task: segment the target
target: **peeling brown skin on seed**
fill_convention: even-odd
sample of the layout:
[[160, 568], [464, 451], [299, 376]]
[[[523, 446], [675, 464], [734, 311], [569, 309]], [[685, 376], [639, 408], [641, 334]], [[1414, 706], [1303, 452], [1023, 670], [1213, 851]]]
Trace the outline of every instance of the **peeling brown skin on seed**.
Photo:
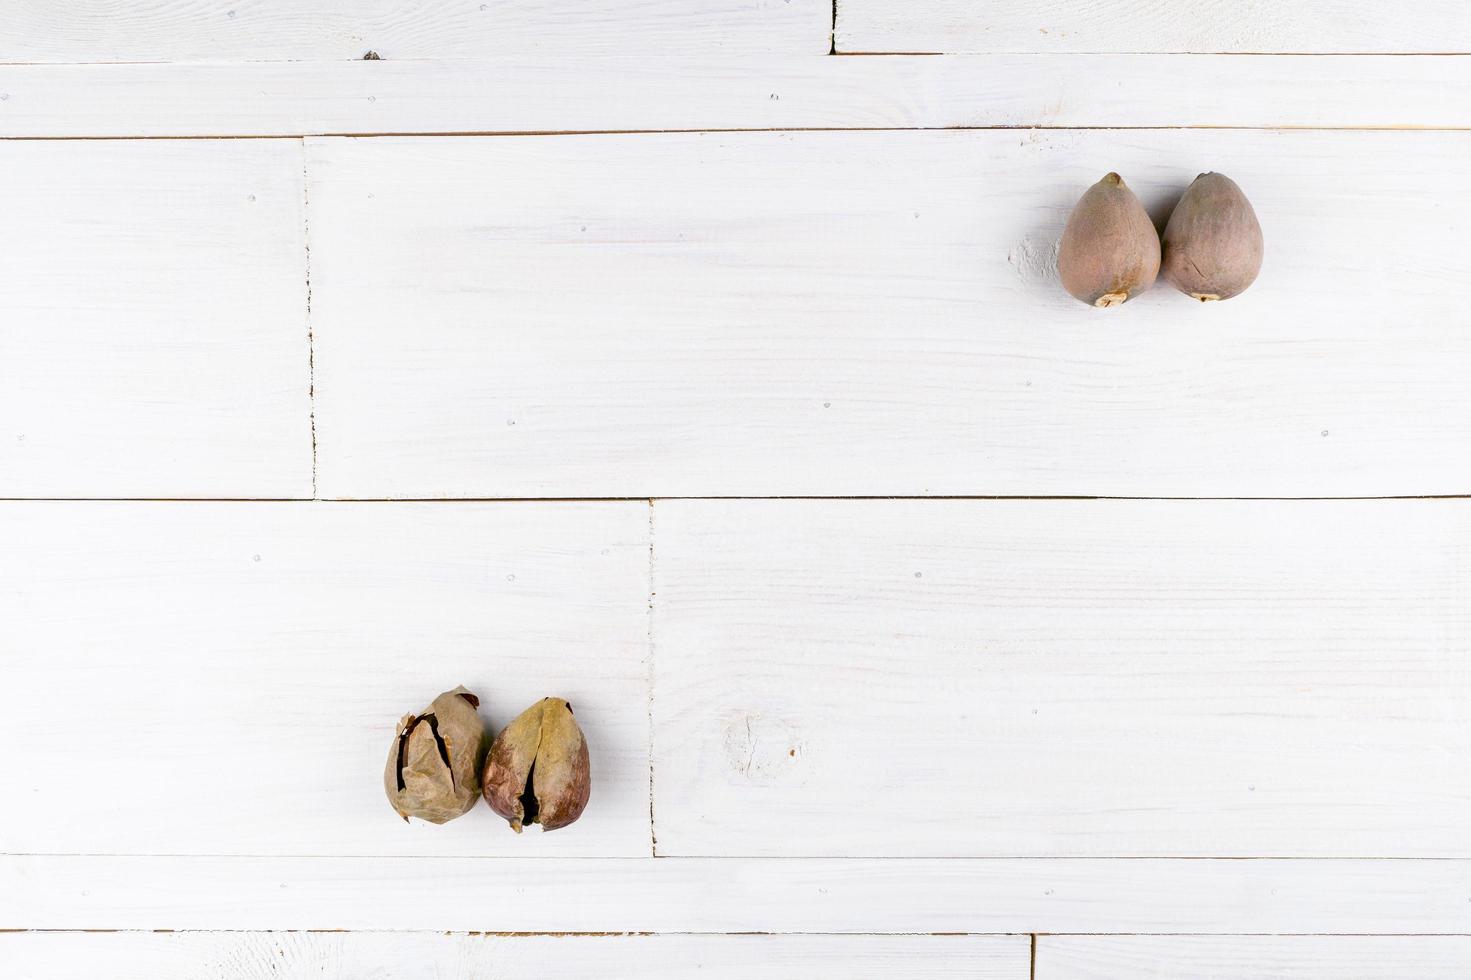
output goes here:
[[492, 743], [482, 780], [485, 798], [493, 811], [508, 821], [514, 831], [521, 832], [524, 812], [520, 799], [525, 787], [540, 744], [541, 720], [544, 702], [539, 701], [508, 724]]
[[1059, 245], [1058, 270], [1063, 286], [1075, 298], [1099, 309], [1116, 307], [1151, 287], [1160, 269], [1160, 239], [1150, 218], [1133, 192], [1117, 173], [1109, 173], [1086, 191], [1070, 215]]
[[488, 734], [476, 711], [477, 699], [462, 687], [440, 695], [423, 713], [406, 715], [399, 722], [384, 775], [385, 791], [394, 810], [406, 821], [411, 816], [440, 825], [472, 809], [480, 793], [479, 777], [489, 742]]
[[570, 749], [566, 765], [553, 767], [552, 772], [557, 775], [557, 781], [548, 787], [545, 777], [537, 785], [537, 797], [540, 807], [538, 822], [548, 831], [559, 829], [576, 821], [583, 813], [590, 797], [590, 771], [588, 750], [579, 730], [574, 746]]
[[1171, 214], [1163, 236], [1163, 272], [1172, 285], [1201, 303], [1227, 300], [1246, 290], [1257, 279], [1265, 253], [1262, 231], [1254, 209], [1238, 185], [1224, 174], [1204, 173], [1194, 180]]
[[491, 807], [519, 834], [525, 825], [538, 824], [547, 831], [563, 828], [580, 817], [590, 797], [590, 767], [587, 745], [569, 704], [561, 699], [545, 698], [518, 716], [497, 737], [488, 755], [483, 780], [485, 798]]
[[[403, 717], [398, 726], [397, 743], [397, 759], [394, 773], [396, 789], [400, 792], [405, 788], [403, 773], [406, 762], [407, 745], [408, 739], [414, 727], [418, 722], [418, 717], [411, 715]], [[403, 817], [407, 822], [407, 816]]]

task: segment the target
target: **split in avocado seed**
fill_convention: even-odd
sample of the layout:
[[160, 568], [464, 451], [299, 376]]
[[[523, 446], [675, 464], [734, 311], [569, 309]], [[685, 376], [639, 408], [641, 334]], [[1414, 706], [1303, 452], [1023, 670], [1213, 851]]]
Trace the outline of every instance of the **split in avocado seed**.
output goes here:
[[577, 820], [585, 809], [590, 793], [590, 766], [586, 742], [567, 701], [545, 697], [517, 717], [498, 735], [487, 758], [483, 778], [484, 794], [489, 804], [518, 834], [526, 825], [539, 824], [544, 831], [556, 830]]

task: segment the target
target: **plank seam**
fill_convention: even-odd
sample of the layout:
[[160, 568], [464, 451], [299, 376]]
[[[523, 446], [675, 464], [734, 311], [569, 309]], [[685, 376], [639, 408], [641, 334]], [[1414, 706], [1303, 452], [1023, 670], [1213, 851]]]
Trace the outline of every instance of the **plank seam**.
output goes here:
[[[1272, 57], [1297, 58], [1318, 57], [1327, 58], [1350, 57], [1440, 58], [1453, 57], [1471, 57], [1471, 51], [1458, 50], [1448, 51], [1220, 51], [1174, 50], [1119, 51], [1103, 50], [1073, 51], [1045, 51], [1015, 50], [996, 51], [892, 50], [855, 50], [834, 52], [843, 57], [964, 57], [1061, 55], [1083, 57], [1118, 56], [1227, 57]], [[86, 64], [109, 64], [105, 63], [81, 63]]]
[[1471, 500], [1471, 494], [1432, 494], [1296, 496], [1044, 495], [1013, 494], [1009, 495], [957, 494], [939, 495], [887, 494], [853, 495], [746, 495], [634, 496], [495, 497], [72, 497], [0, 497], [0, 503], [274, 503], [313, 502], [341, 504], [560, 504], [583, 503], [636, 503], [658, 501], [976, 501], [1032, 501], [1287, 502]]
[[[1344, 863], [1471, 864], [1471, 856], [1443, 855], [1167, 855], [1133, 854], [1095, 855], [1059, 854], [934, 855], [858, 854], [833, 855], [815, 854], [663, 854], [655, 855], [660, 863], [670, 866], [680, 862], [736, 862], [871, 863], [884, 862], [930, 864], [939, 862], [1032, 864], [1041, 862], [1106, 863], [1135, 862], [1160, 864], [1189, 862]], [[132, 861], [240, 861], [277, 860], [291, 862], [405, 860], [499, 862], [523, 862], [531, 859], [519, 855], [461, 854], [428, 854], [408, 852], [313, 854], [255, 852], [236, 853], [224, 852], [173, 853], [163, 852], [42, 852], [0, 852], [0, 859], [42, 858], [47, 859], [102, 859]], [[650, 862], [650, 856], [589, 854], [567, 859], [590, 863], [615, 862]]]
[[125, 135], [80, 135], [0, 136], [0, 142], [67, 142], [227, 140], [272, 140], [328, 138], [376, 139], [415, 138], [507, 138], [530, 137], [772, 133], [871, 133], [1031, 131], [1054, 132], [1171, 132], [1175, 131], [1444, 133], [1471, 132], [1469, 126], [1403, 125], [1341, 125], [1258, 124], [1250, 125], [1209, 124], [1153, 125], [1058, 125], [1031, 123], [934, 126], [689, 127], [685, 128], [631, 129], [383, 131], [354, 130], [334, 131], [309, 131], [257, 134]]
[[311, 444], [311, 474], [312, 500], [318, 499], [318, 457], [315, 412], [315, 375], [314, 326], [312, 318], [312, 300], [308, 155], [305, 139], [301, 138], [300, 142], [302, 158], [302, 191], [305, 297], [305, 314], [308, 344], [309, 389], [309, 420]]
[[1059, 939], [1078, 937], [1123, 938], [1374, 938], [1397, 939], [1435, 938], [1471, 938], [1471, 932], [1134, 932], [1082, 932], [1078, 931], [1037, 933], [994, 931], [782, 931], [760, 930], [710, 931], [674, 930], [575, 931], [545, 931], [449, 930], [425, 928], [397, 929], [336, 927], [326, 928], [219, 928], [197, 927], [170, 928], [40, 927], [0, 927], [0, 935], [37, 934], [297, 934], [430, 935], [511, 938], [551, 937], [566, 938], [605, 938], [671, 936], [731, 938], [744, 936], [857, 938], [866, 937], [962, 938], [967, 937], [1030, 937], [1035, 944], [1040, 938]]
[[[848, 57], [983, 57], [995, 55], [1142, 56], [1162, 55], [1212, 57], [1386, 57], [1409, 58], [1445, 57], [1471, 57], [1471, 50], [1423, 51], [1387, 51], [1377, 50], [1313, 51], [1283, 50], [1249, 51], [1154, 50], [1122, 51], [1107, 50], [1087, 51], [1013, 50], [1002, 51], [883, 50], [833, 50], [836, 55]], [[355, 56], [323, 59], [232, 59], [221, 61], [203, 61], [152, 59], [105, 61], [18, 61], [0, 60], [0, 68], [44, 68], [138, 66], [193, 66], [201, 64], [239, 66], [277, 66], [347, 64], [362, 61], [391, 60], [394, 64], [435, 66], [447, 62], [485, 60], [474, 58], [399, 57], [384, 59]], [[833, 2], [833, 45], [835, 49], [838, 19], [838, 1]], [[812, 56], [788, 55], [795, 58]]]
[[655, 815], [654, 724], [653, 702], [654, 698], [655, 670], [655, 501], [651, 497], [648, 502], [648, 585], [647, 627], [648, 633], [647, 701], [649, 824], [651, 857], [658, 858]]

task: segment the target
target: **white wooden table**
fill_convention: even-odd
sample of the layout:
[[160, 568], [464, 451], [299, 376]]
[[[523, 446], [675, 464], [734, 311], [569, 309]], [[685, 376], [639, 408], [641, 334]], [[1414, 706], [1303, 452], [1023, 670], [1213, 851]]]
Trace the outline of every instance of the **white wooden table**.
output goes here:
[[[972, 980], [1449, 980], [1471, 975], [1471, 10], [1458, 0], [1143, 3], [1139, 0], [417, 0], [34, 0], [0, 13], [0, 688], [8, 739], [0, 812], [0, 976], [24, 978], [968, 978]], [[382, 797], [381, 768], [397, 717], [464, 682], [495, 729], [543, 694], [572, 699], [592, 747], [593, 802], [573, 828], [514, 836], [483, 806], [446, 827], [400, 823]], [[1245, 187], [1266, 228], [1266, 268], [1242, 298], [1203, 308], [1164, 286], [1109, 313], [1078, 305], [1055, 282], [1055, 241], [1078, 194], [1107, 170], [1119, 170], [1161, 221], [1196, 172], [1223, 170]]]

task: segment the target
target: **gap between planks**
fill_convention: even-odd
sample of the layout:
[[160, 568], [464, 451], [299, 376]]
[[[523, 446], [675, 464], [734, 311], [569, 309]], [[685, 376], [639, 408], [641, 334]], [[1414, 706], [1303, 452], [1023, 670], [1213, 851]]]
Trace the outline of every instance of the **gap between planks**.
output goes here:
[[309, 416], [311, 447], [311, 478], [312, 500], [318, 499], [318, 452], [315, 407], [315, 356], [312, 314], [311, 258], [310, 227], [309, 166], [305, 138], [299, 141], [302, 166], [302, 214], [304, 257], [305, 313], [308, 343], [309, 391]]
[[1283, 502], [1287, 501], [1460, 500], [1471, 499], [1471, 493], [1457, 494], [1282, 496], [1055, 495], [999, 495], [965, 494], [929, 495], [898, 494], [844, 495], [779, 495], [745, 494], [741, 495], [508, 497], [119, 497], [0, 497], [0, 503], [246, 503], [392, 504], [524, 504], [623, 503], [693, 501], [793, 500], [828, 501], [1098, 501], [1221, 502], [1238, 501]]
[[1396, 939], [1469, 937], [1471, 932], [1289, 932], [1242, 932], [1220, 933], [1143, 931], [1125, 932], [925, 931], [863, 932], [745, 930], [727, 931], [655, 930], [597, 931], [549, 931], [447, 930], [424, 928], [389, 929], [380, 928], [100, 928], [0, 927], [0, 935], [44, 934], [207, 935], [215, 934], [392, 935], [429, 934], [451, 936], [514, 938], [518, 937], [601, 938], [665, 936], [712, 937], [779, 936], [848, 938], [876, 937], [1030, 937], [1034, 949], [1041, 939], [1076, 937], [1244, 938], [1379, 938]]
[[651, 497], [648, 501], [648, 544], [647, 625], [648, 632], [646, 681], [648, 733], [647, 747], [648, 759], [649, 827], [651, 857], [658, 858], [655, 812], [655, 772], [654, 759], [655, 747], [653, 710], [655, 674], [655, 563], [655, 499]]
[[1236, 125], [1214, 124], [1168, 125], [1109, 125], [998, 124], [938, 126], [689, 127], [654, 129], [482, 130], [412, 131], [307, 131], [260, 134], [0, 136], [0, 142], [62, 142], [280, 140], [326, 139], [481, 138], [555, 137], [702, 134], [791, 133], [909, 133], [913, 132], [1062, 131], [1145, 132], [1157, 131], [1363, 132], [1428, 133], [1471, 132], [1469, 126], [1403, 125]]
[[[1390, 51], [1205, 51], [1183, 50], [1093, 51], [1058, 52], [1054, 51], [1010, 51], [1000, 52], [913, 50], [881, 50], [867, 51], [856, 50], [852, 51], [832, 51], [833, 55], [841, 57], [991, 57], [1005, 55], [1060, 56], [1064, 54], [1077, 57], [1203, 57], [1326, 58], [1354, 57], [1397, 58], [1471, 58], [1471, 51], [1410, 52]], [[139, 62], [136, 64], [174, 64], [169, 62]], [[25, 65], [43, 65], [57, 63], [13, 63]], [[115, 63], [97, 62], [79, 64], [100, 65]]]
[[[656, 857], [661, 864], [675, 865], [681, 862], [796, 862], [847, 863], [906, 862], [917, 863], [952, 862], [997, 863], [1080, 862], [1099, 863], [1128, 862], [1153, 863], [1317, 863], [1340, 862], [1348, 863], [1471, 864], [1471, 857], [1383, 855], [1304, 855], [1282, 854], [1241, 855], [1152, 855], [1108, 854], [1086, 856], [1047, 854], [870, 855], [784, 854], [714, 854], [682, 853], [647, 856], [637, 855], [587, 855], [563, 858], [535, 858], [539, 860], [646, 863]], [[431, 859], [436, 861], [523, 862], [527, 857], [504, 854], [427, 854], [413, 852], [288, 854], [264, 852], [206, 852], [184, 853], [152, 852], [76, 852], [50, 851], [0, 852], [0, 859], [37, 858], [147, 860], [214, 860], [359, 861]]]
[[[1389, 51], [1367, 50], [1340, 51], [1148, 50], [1120, 51], [1071, 51], [1028, 50], [984, 52], [886, 49], [882, 50], [830, 50], [827, 54], [789, 56], [796, 60], [814, 57], [886, 58], [939, 57], [994, 57], [998, 56], [1071, 57], [1255, 57], [1278, 58], [1471, 58], [1471, 51], [1459, 50], [1437, 51]], [[325, 59], [260, 59], [205, 61], [174, 59], [99, 61], [0, 61], [0, 68], [109, 68], [133, 66], [187, 67], [199, 64], [245, 66], [353, 65], [365, 61], [376, 61], [384, 64], [433, 66], [466, 59], [458, 58], [404, 57], [367, 59], [360, 57]], [[833, 1], [835, 21], [838, 0]]]

